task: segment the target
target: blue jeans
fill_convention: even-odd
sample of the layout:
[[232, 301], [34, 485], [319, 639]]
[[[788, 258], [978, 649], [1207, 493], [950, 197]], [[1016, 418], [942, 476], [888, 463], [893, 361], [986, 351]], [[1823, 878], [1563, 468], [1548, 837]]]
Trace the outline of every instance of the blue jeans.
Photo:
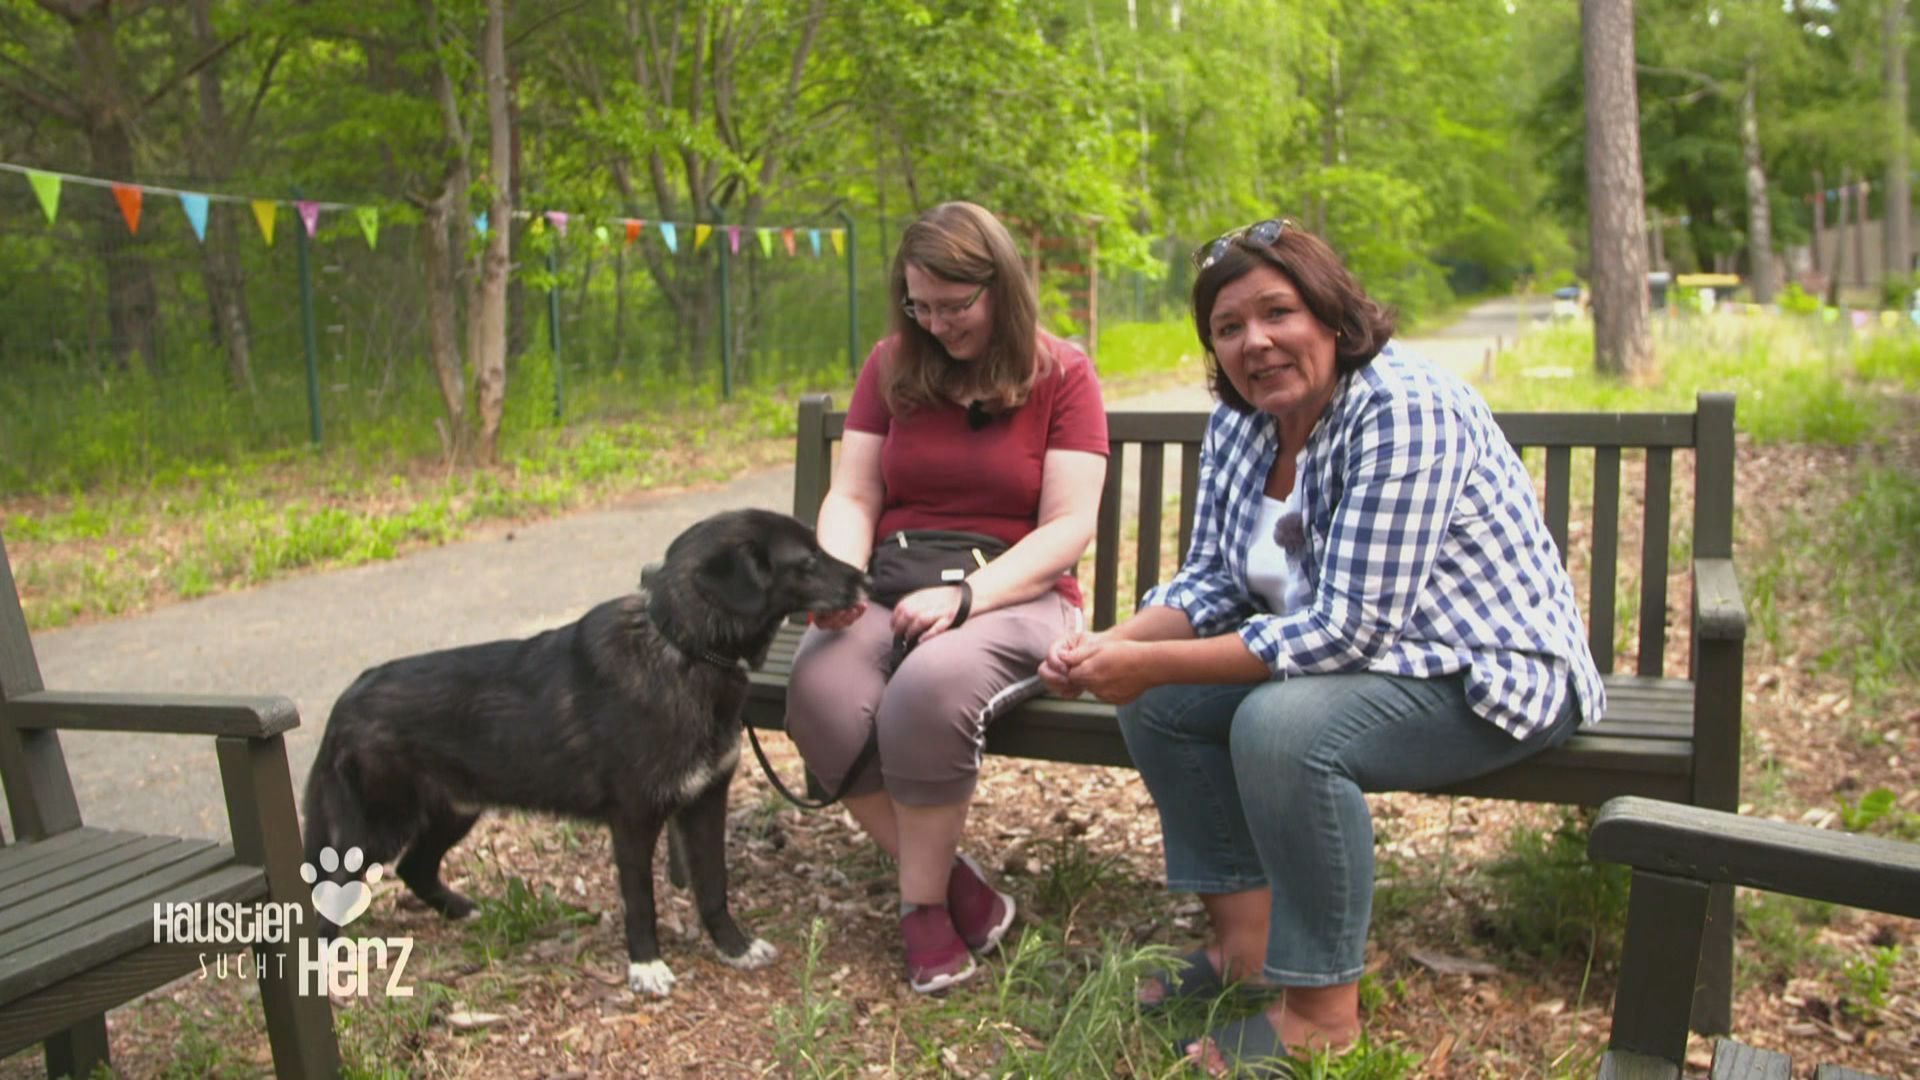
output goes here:
[[1157, 805], [1163, 830], [1169, 889], [1206, 895], [1271, 888], [1271, 921], [1263, 977], [1276, 985], [1312, 987], [1351, 983], [1362, 975], [1374, 880], [1373, 831], [1364, 792], [1419, 790], [1455, 783], [1503, 767], [1565, 740], [1577, 726], [1579, 712], [1572, 696], [1555, 723], [1523, 742], [1471, 711], [1461, 676], [1426, 679], [1370, 673], [1308, 676], [1250, 685], [1164, 685], [1118, 709], [1128, 749]]

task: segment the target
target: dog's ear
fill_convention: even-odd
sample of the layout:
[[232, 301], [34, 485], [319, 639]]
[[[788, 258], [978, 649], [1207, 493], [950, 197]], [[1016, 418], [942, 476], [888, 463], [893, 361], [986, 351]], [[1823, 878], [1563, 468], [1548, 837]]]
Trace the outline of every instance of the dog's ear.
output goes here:
[[765, 547], [757, 539], [727, 545], [702, 562], [696, 572], [696, 583], [700, 591], [732, 612], [741, 615], [758, 615], [765, 607], [769, 588], [772, 583], [772, 572]]

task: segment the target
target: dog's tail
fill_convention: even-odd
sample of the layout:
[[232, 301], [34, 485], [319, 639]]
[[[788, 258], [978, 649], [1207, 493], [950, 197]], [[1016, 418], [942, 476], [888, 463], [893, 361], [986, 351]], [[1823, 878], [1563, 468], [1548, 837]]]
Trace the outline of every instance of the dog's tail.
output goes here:
[[[390, 868], [418, 831], [421, 815], [418, 793], [408, 778], [374, 764], [369, 769], [368, 754], [352, 738], [350, 717], [343, 724], [342, 709], [336, 707], [308, 777], [303, 803], [305, 860], [315, 874], [315, 881], [332, 880], [343, 884], [357, 877], [342, 864], [348, 850], [361, 848], [363, 865], [378, 862]], [[329, 941], [339, 928], [321, 916], [319, 922], [321, 939]]]

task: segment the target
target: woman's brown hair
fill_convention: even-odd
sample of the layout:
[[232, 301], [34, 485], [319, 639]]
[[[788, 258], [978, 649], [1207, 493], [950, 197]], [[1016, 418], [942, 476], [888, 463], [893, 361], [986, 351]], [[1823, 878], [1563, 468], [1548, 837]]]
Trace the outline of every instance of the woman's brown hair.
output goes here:
[[1393, 335], [1394, 312], [1370, 298], [1326, 241], [1289, 223], [1270, 244], [1258, 244], [1242, 236], [1234, 239], [1196, 275], [1191, 296], [1195, 323], [1205, 354], [1209, 387], [1217, 399], [1243, 413], [1254, 410], [1223, 374], [1212, 344], [1210, 321], [1217, 295], [1227, 285], [1263, 263], [1285, 275], [1300, 295], [1306, 308], [1320, 323], [1336, 332], [1335, 349], [1336, 370], [1343, 375], [1364, 367], [1374, 359]]
[[[881, 388], [889, 410], [899, 416], [927, 404], [967, 397], [982, 401], [990, 411], [999, 412], [1022, 405], [1050, 360], [1038, 341], [1036, 295], [1011, 235], [995, 216], [978, 205], [956, 200], [929, 209], [904, 231], [891, 271], [892, 324], [898, 347]], [[936, 337], [903, 309], [907, 299], [906, 268], [910, 265], [944, 281], [985, 286], [993, 325], [981, 357], [965, 363], [952, 361]]]

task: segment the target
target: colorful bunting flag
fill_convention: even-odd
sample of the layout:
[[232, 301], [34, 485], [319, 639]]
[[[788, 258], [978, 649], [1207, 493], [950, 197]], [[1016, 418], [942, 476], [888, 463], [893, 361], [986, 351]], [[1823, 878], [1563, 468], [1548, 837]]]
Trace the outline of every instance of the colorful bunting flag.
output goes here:
[[817, 258], [821, 253], [820, 229], [815, 228], [809, 230], [809, 239], [813, 256]]
[[1870, 313], [1864, 310], [1854, 309], [1849, 312], [1854, 330], [1865, 330], [1870, 322]]
[[844, 254], [844, 246], [845, 230], [837, 228], [830, 231], [830, 235], [832, 246], [836, 256]]
[[297, 210], [307, 235], [310, 239], [315, 236], [320, 208], [318, 203], [310, 200], [303, 200], [296, 202]]
[[794, 256], [796, 253], [796, 245], [794, 229], [789, 227], [781, 229], [781, 240], [786, 251], [789, 256]]
[[139, 187], [123, 184], [113, 184], [112, 192], [131, 233], [137, 234], [143, 202], [143, 192]]
[[[356, 216], [370, 250], [375, 249], [377, 245], [378, 225], [378, 206], [360, 206], [355, 208]], [[486, 214], [479, 215], [478, 222], [482, 227], [480, 231], [484, 235]]]
[[56, 221], [62, 181], [57, 175], [36, 171], [28, 171], [27, 177], [50, 225]]
[[771, 257], [773, 252], [772, 245], [772, 230], [768, 228], [758, 228], [757, 232], [759, 243], [764, 256]]
[[644, 221], [637, 219], [625, 219], [625, 241], [629, 246], [638, 240]]
[[530, 234], [534, 236], [543, 235], [546, 229], [546, 223], [544, 218], [537, 217], [532, 220], [529, 230]]
[[703, 223], [697, 223], [695, 226], [695, 242], [694, 249], [697, 253], [702, 247], [710, 235], [712, 230], [711, 226]]
[[487, 212], [481, 212], [474, 217], [474, 223], [475, 229], [479, 236], [484, 238], [488, 235], [489, 227], [489, 216]]
[[566, 233], [569, 215], [565, 212], [557, 211], [547, 211], [545, 217], [555, 228], [560, 236], [564, 237]]
[[677, 254], [677, 232], [675, 224], [670, 222], [660, 222], [659, 227], [662, 236], [670, 252]]
[[277, 213], [278, 203], [270, 200], [255, 199], [251, 201], [252, 210], [268, 247], [272, 247], [274, 240], [274, 230]]
[[741, 230], [739, 226], [728, 226], [727, 230], [729, 238], [730, 253], [738, 256], [740, 244], [740, 236]]
[[182, 192], [179, 196], [183, 208], [197, 239], [204, 242], [209, 210], [209, 200], [206, 195]]

